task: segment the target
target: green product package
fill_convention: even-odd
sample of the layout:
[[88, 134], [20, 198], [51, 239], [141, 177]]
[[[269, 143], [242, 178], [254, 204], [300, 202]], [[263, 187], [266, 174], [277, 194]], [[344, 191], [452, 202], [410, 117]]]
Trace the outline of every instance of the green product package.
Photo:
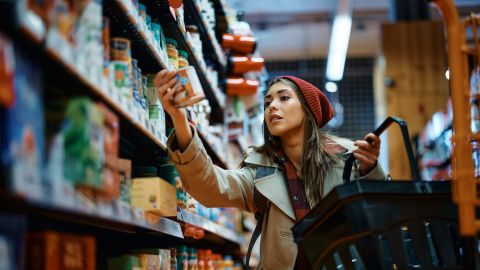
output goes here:
[[105, 160], [104, 154], [103, 131], [103, 115], [95, 103], [88, 98], [74, 98], [67, 106], [65, 118], [65, 128], [63, 129], [64, 137], [64, 149], [65, 153], [64, 164], [64, 177], [76, 185], [80, 184], [96, 188], [101, 188], [103, 184], [103, 168]]
[[132, 268], [136, 267], [140, 267], [139, 257], [135, 256], [129, 255], [125, 255], [121, 257], [108, 258], [107, 262], [108, 266], [107, 270], [132, 270]]
[[176, 170], [175, 165], [171, 164], [166, 164], [158, 167], [159, 176], [166, 181], [174, 186], [176, 185], [176, 177], [179, 177], [178, 173]]

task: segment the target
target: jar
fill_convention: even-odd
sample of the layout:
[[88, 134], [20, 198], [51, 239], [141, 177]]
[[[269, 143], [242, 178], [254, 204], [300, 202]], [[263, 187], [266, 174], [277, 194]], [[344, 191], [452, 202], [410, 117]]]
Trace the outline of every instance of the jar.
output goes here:
[[177, 250], [175, 248], [171, 248], [170, 251], [170, 262], [171, 266], [170, 269], [172, 270], [176, 270], [177, 268]]
[[131, 62], [131, 41], [125, 38], [114, 37], [110, 39], [110, 45], [111, 61], [123, 61], [128, 63]]
[[178, 67], [179, 69], [185, 67], [189, 66], [188, 58], [188, 54], [187, 52], [182, 50], [178, 50], [179, 55], [178, 56]]
[[172, 66], [174, 69], [178, 69], [178, 58], [177, 41], [171, 38], [166, 38], [167, 49], [167, 53], [169, 60], [172, 65]]

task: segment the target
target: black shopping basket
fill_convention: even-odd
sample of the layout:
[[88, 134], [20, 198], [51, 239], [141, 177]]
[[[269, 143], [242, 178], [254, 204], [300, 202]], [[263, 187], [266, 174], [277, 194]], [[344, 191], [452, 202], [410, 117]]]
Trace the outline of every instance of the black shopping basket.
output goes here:
[[331, 270], [336, 269], [353, 269], [357, 270], [382, 269], [462, 269], [462, 243], [458, 234], [457, 210], [451, 199], [450, 181], [437, 181], [433, 182], [421, 181], [408, 137], [408, 131], [405, 121], [390, 116], [374, 133], [380, 135], [393, 121], [400, 125], [407, 150], [414, 181], [349, 181], [352, 165], [354, 160], [353, 156], [347, 159], [343, 176], [345, 184], [336, 187], [304, 218], [293, 229], [296, 244], [302, 245], [313, 269]]

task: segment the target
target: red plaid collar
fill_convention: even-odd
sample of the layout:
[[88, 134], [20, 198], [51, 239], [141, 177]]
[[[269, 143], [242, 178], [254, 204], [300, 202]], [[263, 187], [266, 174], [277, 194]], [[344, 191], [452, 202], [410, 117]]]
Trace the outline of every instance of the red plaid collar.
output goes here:
[[296, 219], [297, 221], [303, 218], [310, 210], [310, 208], [306, 197], [302, 179], [297, 175], [296, 169], [292, 162], [288, 158], [281, 147], [275, 151], [276, 156], [280, 164], [283, 168], [284, 173], [287, 184], [290, 200], [295, 213]]

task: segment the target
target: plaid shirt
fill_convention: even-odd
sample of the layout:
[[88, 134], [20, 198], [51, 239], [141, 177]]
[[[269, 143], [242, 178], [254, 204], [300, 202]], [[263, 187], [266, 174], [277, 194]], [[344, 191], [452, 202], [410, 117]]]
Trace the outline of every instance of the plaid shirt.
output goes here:
[[278, 159], [284, 170], [283, 169], [286, 179], [291, 202], [295, 213], [296, 219], [298, 221], [304, 217], [310, 210], [310, 208], [306, 197], [302, 179], [297, 175], [295, 167], [282, 150], [276, 150], [276, 155]]
[[[298, 221], [304, 217], [310, 210], [310, 208], [306, 197], [302, 179], [297, 175], [295, 167], [291, 161], [287, 157], [282, 149], [278, 149], [276, 152], [277, 157], [284, 170], [284, 174], [287, 182], [287, 185], [291, 202], [295, 213], [296, 219]], [[294, 269], [297, 270], [312, 269], [308, 262], [306, 255], [302, 247], [300, 245], [298, 249], [298, 254], [296, 260]]]

